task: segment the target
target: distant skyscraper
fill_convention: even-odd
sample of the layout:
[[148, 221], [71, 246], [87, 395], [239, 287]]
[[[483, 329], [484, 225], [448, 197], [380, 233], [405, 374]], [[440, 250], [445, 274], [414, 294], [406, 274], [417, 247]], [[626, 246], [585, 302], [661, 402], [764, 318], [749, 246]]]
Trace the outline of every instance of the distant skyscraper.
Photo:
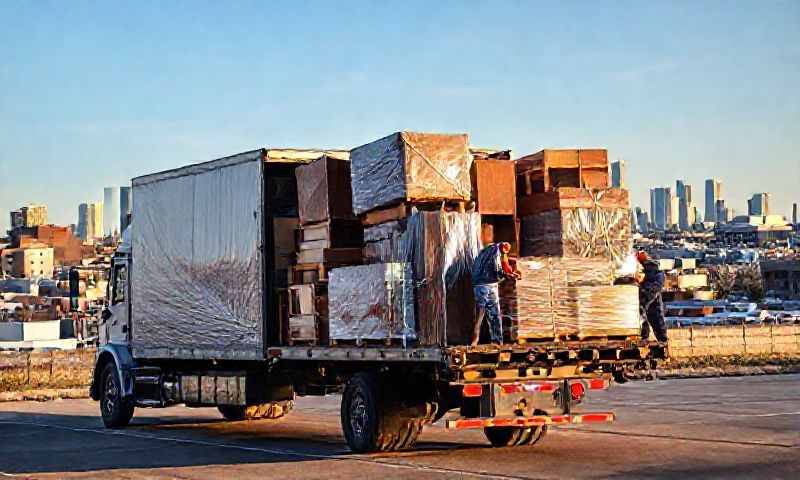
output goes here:
[[680, 199], [669, 191], [669, 210], [667, 224], [668, 222], [668, 228], [678, 225], [679, 221], [680, 207]]
[[120, 209], [120, 192], [119, 187], [104, 187], [103, 216], [103, 233], [105, 237], [120, 233], [120, 220], [121, 216]]
[[624, 175], [625, 177], [625, 164], [624, 160], [619, 160], [611, 163], [611, 172], [612, 188], [625, 188]]
[[86, 241], [88, 238], [89, 214], [89, 205], [86, 203], [80, 203], [78, 209], [78, 215], [77, 230], [76, 234], [82, 241]]
[[748, 201], [748, 216], [764, 216], [769, 215], [769, 193], [758, 193], [753, 195]]
[[46, 205], [29, 205], [27, 206], [23, 206], [20, 210], [22, 214], [24, 226], [27, 227], [33, 227], [47, 224], [48, 218]]
[[713, 222], [717, 221], [717, 202], [721, 197], [721, 182], [711, 179], [707, 179], [705, 183], [705, 206], [704, 221], [709, 222]]
[[797, 203], [793, 203], [792, 219], [792, 223], [796, 225], [797, 225], [798, 221], [798, 205]]
[[677, 224], [681, 230], [687, 230], [695, 223], [694, 208], [692, 201], [692, 191], [691, 186], [686, 184], [681, 180], [676, 180], [676, 192], [678, 203], [678, 219]]
[[716, 202], [716, 206], [714, 214], [717, 223], [726, 223], [730, 221], [730, 210], [726, 207], [724, 199], [718, 199]]
[[638, 231], [641, 233], [647, 233], [649, 230], [648, 220], [648, 216], [647, 212], [644, 212], [640, 207], [636, 207], [635, 212], [635, 217]]
[[24, 216], [22, 210], [11, 210], [10, 213], [10, 225], [11, 229], [20, 228], [24, 226]]
[[128, 217], [132, 210], [132, 198], [131, 187], [127, 186], [121, 186], [120, 189], [120, 199], [119, 203], [120, 209], [120, 234], [127, 228], [128, 224]]
[[[672, 219], [673, 197], [669, 187], [657, 187], [651, 190], [651, 209], [652, 221], [655, 228], [664, 230], [670, 228], [673, 223]], [[675, 209], [677, 214], [677, 205]]]
[[89, 204], [89, 228], [87, 233], [88, 239], [100, 239], [104, 237], [104, 204], [101, 202], [94, 202]]

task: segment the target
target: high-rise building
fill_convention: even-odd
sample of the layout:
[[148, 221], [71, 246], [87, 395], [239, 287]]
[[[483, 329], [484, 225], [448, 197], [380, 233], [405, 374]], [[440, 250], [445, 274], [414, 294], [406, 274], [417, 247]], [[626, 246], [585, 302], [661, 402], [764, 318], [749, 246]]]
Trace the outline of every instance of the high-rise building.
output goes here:
[[704, 221], [709, 222], [717, 222], [717, 200], [721, 199], [721, 182], [711, 179], [707, 179], [705, 183], [705, 206]]
[[726, 207], [724, 199], [718, 199], [716, 202], [716, 206], [714, 214], [715, 221], [718, 223], [726, 223], [730, 221], [730, 210]]
[[103, 202], [94, 202], [89, 204], [89, 216], [90, 222], [89, 239], [102, 239], [104, 236], [104, 206]]
[[635, 207], [635, 217], [638, 231], [641, 233], [645, 233], [649, 232], [649, 225], [648, 214], [639, 207]]
[[755, 193], [748, 201], [748, 216], [764, 216], [769, 215], [769, 193]]
[[796, 225], [798, 224], [798, 205], [797, 203], [793, 203], [792, 219], [792, 223]]
[[[665, 230], [671, 227], [674, 223], [672, 220], [673, 198], [671, 191], [669, 187], [657, 187], [651, 190], [651, 210], [652, 220], [654, 228]], [[675, 211], [677, 216], [677, 206], [675, 206]]]
[[127, 186], [122, 186], [120, 189], [120, 198], [119, 202], [120, 212], [120, 234], [128, 227], [128, 218], [132, 211], [132, 198], [131, 187]]
[[89, 205], [86, 203], [80, 203], [78, 209], [78, 215], [77, 230], [76, 234], [82, 241], [86, 241], [88, 238], [89, 212]]
[[694, 207], [692, 203], [692, 191], [691, 186], [686, 184], [681, 180], [676, 180], [676, 191], [678, 202], [678, 219], [677, 224], [681, 230], [687, 230], [695, 223]]
[[120, 209], [120, 192], [119, 187], [104, 187], [103, 214], [103, 232], [104, 236], [111, 236], [120, 233], [120, 220], [121, 216]]
[[612, 188], [625, 188], [624, 176], [625, 164], [624, 160], [619, 160], [611, 163], [611, 174]]
[[675, 195], [670, 192], [669, 195], [669, 205], [668, 224], [668, 228], [672, 228], [673, 226], [677, 226], [679, 222], [680, 206], [680, 199]]
[[24, 227], [35, 227], [35, 226], [47, 224], [47, 207], [44, 205], [29, 205], [21, 208], [20, 210], [22, 214]]
[[10, 226], [11, 230], [19, 228], [24, 227], [24, 216], [22, 210], [14, 210], [10, 211]]

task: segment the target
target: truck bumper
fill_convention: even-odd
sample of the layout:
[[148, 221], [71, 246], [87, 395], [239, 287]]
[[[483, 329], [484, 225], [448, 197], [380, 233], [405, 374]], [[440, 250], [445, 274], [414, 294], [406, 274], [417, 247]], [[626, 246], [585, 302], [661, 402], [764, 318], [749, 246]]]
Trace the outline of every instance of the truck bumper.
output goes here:
[[615, 421], [615, 414], [611, 412], [589, 412], [564, 415], [555, 415], [551, 416], [543, 415], [539, 415], [527, 417], [505, 417], [483, 418], [459, 418], [448, 420], [445, 426], [448, 429], [471, 429], [493, 427], [525, 427], [555, 425], [580, 424], [589, 423], [607, 423]]

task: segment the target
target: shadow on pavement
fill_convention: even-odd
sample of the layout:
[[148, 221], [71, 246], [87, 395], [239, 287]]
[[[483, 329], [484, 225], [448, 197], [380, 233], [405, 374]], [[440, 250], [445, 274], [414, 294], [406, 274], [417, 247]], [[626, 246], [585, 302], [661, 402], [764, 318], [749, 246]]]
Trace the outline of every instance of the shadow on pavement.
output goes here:
[[[356, 456], [348, 450], [336, 425], [304, 421], [294, 422], [288, 419], [232, 422], [214, 419], [173, 416], [163, 417], [135, 417], [130, 426], [119, 430], [105, 429], [95, 416], [49, 414], [25, 412], [0, 412], [0, 472], [13, 473], [81, 472], [115, 469], [136, 469], [257, 463], [298, 462], [354, 458], [377, 458], [399, 455], [403, 453], [368, 456]], [[465, 448], [463, 444], [444, 442], [425, 442], [412, 452], [422, 453]], [[466, 448], [486, 448], [480, 445]]]

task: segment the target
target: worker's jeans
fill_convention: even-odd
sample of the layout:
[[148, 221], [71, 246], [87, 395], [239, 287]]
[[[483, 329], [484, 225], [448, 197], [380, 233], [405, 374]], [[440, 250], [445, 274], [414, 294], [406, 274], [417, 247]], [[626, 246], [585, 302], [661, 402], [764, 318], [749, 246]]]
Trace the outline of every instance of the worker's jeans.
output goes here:
[[484, 316], [487, 317], [492, 343], [503, 344], [501, 319], [498, 300], [499, 296], [498, 291], [498, 283], [485, 285], [477, 285], [473, 287], [476, 305], [478, 308], [478, 314], [473, 339], [476, 342], [480, 336], [480, 331]]
[[660, 342], [667, 342], [667, 331], [663, 311], [663, 304], [660, 298], [650, 301], [643, 320], [641, 330], [641, 336], [644, 341], [650, 336], [650, 326], [652, 326], [656, 339]]

